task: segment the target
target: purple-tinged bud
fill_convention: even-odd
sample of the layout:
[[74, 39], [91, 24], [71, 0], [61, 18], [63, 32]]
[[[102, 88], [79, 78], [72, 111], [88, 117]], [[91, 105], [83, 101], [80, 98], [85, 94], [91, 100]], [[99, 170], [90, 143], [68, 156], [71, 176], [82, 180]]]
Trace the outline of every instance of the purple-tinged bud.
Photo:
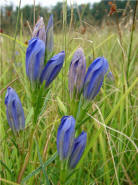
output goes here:
[[8, 123], [10, 127], [13, 131], [14, 132], [21, 130], [25, 128], [25, 121], [24, 112], [22, 106], [22, 105], [18, 96], [13, 88], [9, 87], [8, 86], [6, 95], [5, 97], [6, 111]]
[[114, 77], [111, 71], [110, 70], [107, 74], [107, 77], [109, 81], [114, 81]]
[[76, 89], [77, 93], [79, 93], [82, 89], [85, 75], [86, 69], [86, 62], [83, 50], [82, 48], [78, 48], [74, 54], [70, 65], [69, 74], [69, 89], [71, 97], [72, 97], [74, 89]]
[[47, 88], [50, 84], [56, 77], [60, 71], [63, 65], [65, 56], [65, 52], [63, 51], [59, 53], [51, 58], [47, 63], [45, 67], [42, 72], [42, 74], [40, 80], [42, 84], [44, 80], [46, 82], [45, 85]]
[[51, 15], [49, 19], [46, 31], [46, 53], [48, 56], [50, 52], [51, 54], [53, 50], [53, 44], [54, 46], [53, 41], [53, 15]]
[[85, 148], [87, 139], [87, 133], [83, 132], [75, 139], [74, 144], [74, 146], [70, 157], [69, 160], [69, 168], [75, 168], [81, 158]]
[[39, 39], [44, 41], [45, 44], [46, 40], [46, 36], [45, 25], [43, 19], [43, 17], [40, 17], [37, 22], [35, 26], [32, 34], [32, 38], [38, 37]]
[[28, 77], [31, 82], [37, 81], [39, 82], [42, 71], [44, 67], [45, 48], [45, 43], [41, 40], [38, 38], [34, 38], [30, 40], [29, 43], [26, 53], [26, 72]]
[[71, 116], [65, 116], [61, 119], [61, 123], [58, 129], [57, 138], [57, 148], [60, 159], [60, 160], [67, 159], [70, 155], [72, 151], [73, 147], [75, 132], [75, 119]]
[[107, 73], [109, 65], [108, 66], [108, 61], [103, 57], [98, 57], [98, 59], [97, 57], [89, 67], [85, 76], [84, 83], [84, 87], [83, 94], [85, 98], [90, 100], [94, 99], [94, 98], [98, 93], [99, 92], [103, 82], [105, 74]]

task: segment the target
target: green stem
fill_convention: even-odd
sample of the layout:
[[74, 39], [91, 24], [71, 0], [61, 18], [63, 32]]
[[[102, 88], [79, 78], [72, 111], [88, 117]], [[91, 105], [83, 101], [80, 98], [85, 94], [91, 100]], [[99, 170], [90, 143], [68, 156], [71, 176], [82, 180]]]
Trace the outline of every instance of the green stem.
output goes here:
[[127, 70], [127, 83], [128, 81], [128, 77], [129, 67], [131, 59], [132, 44], [133, 42], [133, 36], [135, 28], [136, 24], [135, 26], [136, 22], [136, 14], [138, 2], [137, 0], [136, 2], [134, 11], [133, 20], [131, 31], [130, 37], [130, 41], [128, 53], [128, 57]]
[[13, 58], [14, 56], [14, 52], [16, 43], [16, 39], [17, 35], [18, 27], [20, 15], [20, 10], [21, 4], [21, 0], [19, 2], [18, 12], [16, 24], [15, 33], [14, 39], [13, 52]]
[[60, 175], [60, 184], [63, 185], [64, 185], [66, 180], [68, 169], [67, 170], [68, 164], [68, 160], [64, 161], [61, 161]]
[[105, 168], [104, 166], [105, 172], [105, 184], [110, 185], [110, 181], [109, 172], [108, 163], [105, 161], [107, 161], [106, 152], [106, 148], [105, 141], [103, 140], [105, 140], [101, 132], [99, 136], [101, 151], [102, 151], [103, 159], [103, 160], [105, 164]]
[[[33, 143], [34, 138], [33, 137], [35, 133], [36, 131], [37, 133], [37, 124], [35, 128], [36, 129], [33, 129], [30, 135], [29, 139], [30, 143], [29, 142], [28, 152], [25, 158], [24, 163], [21, 168], [18, 176], [17, 182], [20, 183], [25, 170], [28, 164], [30, 156]], [[36, 113], [37, 112], [34, 112], [34, 118]], [[35, 124], [37, 122], [33, 123]], [[33, 120], [35, 121], [35, 119]]]
[[63, 161], [61, 161], [60, 174], [60, 184], [63, 185], [64, 183], [64, 179], [65, 181], [64, 176], [64, 165]]
[[28, 151], [23, 164], [19, 172], [19, 173], [18, 177], [17, 182], [20, 183], [25, 170], [28, 164], [31, 152], [31, 150], [33, 143], [33, 136], [35, 132], [35, 130], [33, 130], [30, 136], [29, 141], [30, 141]]

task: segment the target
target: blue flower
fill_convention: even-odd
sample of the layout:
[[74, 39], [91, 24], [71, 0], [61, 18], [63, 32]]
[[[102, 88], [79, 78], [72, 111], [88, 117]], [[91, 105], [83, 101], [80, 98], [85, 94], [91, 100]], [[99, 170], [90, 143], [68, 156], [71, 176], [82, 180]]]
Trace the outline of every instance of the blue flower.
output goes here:
[[8, 86], [6, 95], [5, 97], [6, 111], [8, 123], [11, 128], [14, 132], [17, 131], [21, 130], [25, 128], [25, 121], [24, 112], [22, 106], [22, 105], [18, 96], [13, 88], [9, 87]]
[[84, 89], [83, 94], [85, 98], [90, 100], [95, 98], [94, 97], [98, 94], [98, 93], [102, 85], [104, 78], [105, 75], [108, 70], [109, 65], [108, 64], [107, 60], [103, 57], [99, 57], [98, 59], [97, 57], [89, 67], [85, 76], [84, 83]]
[[69, 160], [69, 168], [75, 168], [79, 161], [84, 151], [86, 145], [87, 137], [87, 133], [84, 132], [84, 131], [75, 139], [74, 144], [74, 146], [70, 157]]
[[44, 67], [45, 48], [45, 43], [41, 40], [38, 38], [34, 38], [30, 40], [29, 43], [26, 53], [26, 72], [28, 77], [31, 82], [35, 81], [39, 81], [40, 79], [41, 74]]
[[53, 50], [53, 15], [51, 15], [49, 19], [46, 31], [46, 53], [48, 54], [52, 52]]
[[60, 159], [60, 160], [67, 159], [70, 155], [72, 151], [73, 147], [75, 131], [75, 119], [71, 116], [65, 116], [61, 119], [61, 123], [58, 129], [57, 138], [57, 148]]
[[[51, 15], [49, 19], [46, 31], [46, 34], [45, 33], [45, 28], [42, 16], [37, 22], [34, 29], [33, 33], [33, 37], [29, 42], [28, 47], [26, 53], [26, 73], [28, 77], [32, 84], [34, 82], [40, 84], [38, 83], [43, 83], [43, 81], [45, 81], [45, 85], [47, 88], [50, 84], [56, 77], [60, 71], [63, 65], [65, 56], [65, 52], [63, 51], [49, 59], [46, 65], [44, 65], [44, 61], [45, 59], [50, 58], [51, 53], [53, 50], [53, 15]], [[43, 36], [46, 35], [46, 38]], [[45, 54], [46, 51], [46, 55]]]
[[83, 49], [82, 48], [78, 48], [74, 54], [70, 65], [69, 74], [69, 89], [71, 97], [75, 88], [78, 94], [82, 89], [85, 75], [86, 67], [86, 62], [85, 57], [83, 51]]
[[35, 26], [32, 34], [32, 38], [38, 37], [39, 39], [44, 41], [45, 44], [46, 40], [46, 34], [45, 27], [43, 19], [43, 17], [40, 17], [37, 22]]
[[63, 65], [65, 56], [65, 52], [63, 51], [59, 53], [51, 58], [47, 63], [45, 67], [42, 72], [40, 80], [42, 84], [43, 81], [47, 82], [45, 84], [45, 85], [47, 88], [50, 84], [56, 77], [60, 71]]

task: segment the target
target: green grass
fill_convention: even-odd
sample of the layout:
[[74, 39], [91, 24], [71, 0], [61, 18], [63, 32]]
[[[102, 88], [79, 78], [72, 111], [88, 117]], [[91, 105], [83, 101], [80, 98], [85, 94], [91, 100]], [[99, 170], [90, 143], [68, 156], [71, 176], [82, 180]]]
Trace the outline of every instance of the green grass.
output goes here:
[[[138, 83], [137, 72], [138, 67], [136, 63], [138, 55], [138, 40], [136, 31], [134, 31], [131, 53], [129, 57], [129, 69], [127, 64], [128, 60], [130, 34], [129, 30], [122, 30], [122, 43], [120, 43], [119, 36], [116, 31], [112, 28], [112, 32], [107, 26], [103, 29], [97, 28], [87, 32], [83, 35], [78, 32], [73, 31], [69, 33], [65, 23], [66, 16], [64, 13], [64, 30], [54, 35], [54, 51], [57, 53], [64, 49], [66, 50], [66, 58], [64, 67], [58, 76], [52, 84], [51, 93], [49, 97], [45, 108], [36, 124], [33, 124], [33, 112], [30, 100], [29, 84], [25, 71], [25, 55], [26, 47], [24, 43], [31, 36], [23, 34], [21, 29], [19, 35], [16, 36], [16, 43], [14, 43], [14, 37], [2, 34], [0, 35], [3, 39], [1, 46], [1, 57], [0, 94], [0, 181], [1, 185], [10, 184], [16, 185], [20, 172], [23, 167], [28, 150], [30, 150], [30, 152], [26, 168], [22, 175], [21, 180], [22, 184], [32, 185], [37, 184], [61, 184], [60, 179], [60, 171], [61, 163], [57, 155], [56, 140], [57, 129], [60, 123], [61, 117], [66, 114], [70, 115], [72, 108], [69, 103], [68, 80], [68, 71], [71, 59], [74, 52], [79, 46], [83, 47], [86, 58], [87, 67], [97, 56], [104, 56], [109, 61], [110, 69], [114, 76], [114, 83], [106, 79], [100, 92], [91, 104], [89, 110], [85, 113], [88, 117], [87, 121], [81, 125], [79, 129], [87, 132], [88, 137], [85, 152], [81, 160], [76, 168], [70, 176], [65, 179], [65, 184], [74, 185], [89, 185], [100, 184], [105, 185], [128, 184], [130, 185], [138, 183], [137, 171], [138, 161], [136, 157], [138, 150], [137, 145], [138, 137], [138, 129], [136, 124], [137, 104], [137, 91], [136, 87]], [[21, 100], [25, 112], [26, 122], [26, 126], [25, 131], [21, 132], [15, 137], [9, 127], [7, 122], [4, 102], [6, 88], [9, 84], [15, 89]], [[18, 51], [18, 55], [15, 55], [16, 51]], [[14, 52], [12, 47], [15, 47]], [[126, 74], [128, 70], [128, 77]], [[31, 140], [30, 134], [33, 139]]]

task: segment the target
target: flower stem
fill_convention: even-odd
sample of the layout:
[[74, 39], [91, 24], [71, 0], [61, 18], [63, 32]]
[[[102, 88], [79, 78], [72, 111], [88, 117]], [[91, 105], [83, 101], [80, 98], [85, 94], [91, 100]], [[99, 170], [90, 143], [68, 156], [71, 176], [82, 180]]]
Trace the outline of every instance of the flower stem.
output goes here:
[[30, 142], [28, 152], [25, 158], [25, 160], [23, 166], [24, 167], [21, 167], [20, 171], [18, 176], [17, 183], [20, 183], [25, 170], [29, 161], [30, 156], [31, 152], [32, 145], [33, 141], [33, 137], [35, 130], [34, 130], [30, 136]]
[[33, 143], [33, 139], [34, 135], [37, 130], [38, 126], [38, 124], [37, 124], [35, 129], [33, 129], [30, 135], [29, 140], [30, 141], [27, 154], [24, 161], [23, 165], [20, 170], [19, 173], [17, 180], [18, 183], [20, 183], [25, 170], [26, 170], [26, 168], [28, 164], [31, 152], [31, 150]]
[[65, 184], [67, 173], [67, 166], [68, 160], [64, 161], [61, 161], [60, 175], [60, 184], [63, 185]]

